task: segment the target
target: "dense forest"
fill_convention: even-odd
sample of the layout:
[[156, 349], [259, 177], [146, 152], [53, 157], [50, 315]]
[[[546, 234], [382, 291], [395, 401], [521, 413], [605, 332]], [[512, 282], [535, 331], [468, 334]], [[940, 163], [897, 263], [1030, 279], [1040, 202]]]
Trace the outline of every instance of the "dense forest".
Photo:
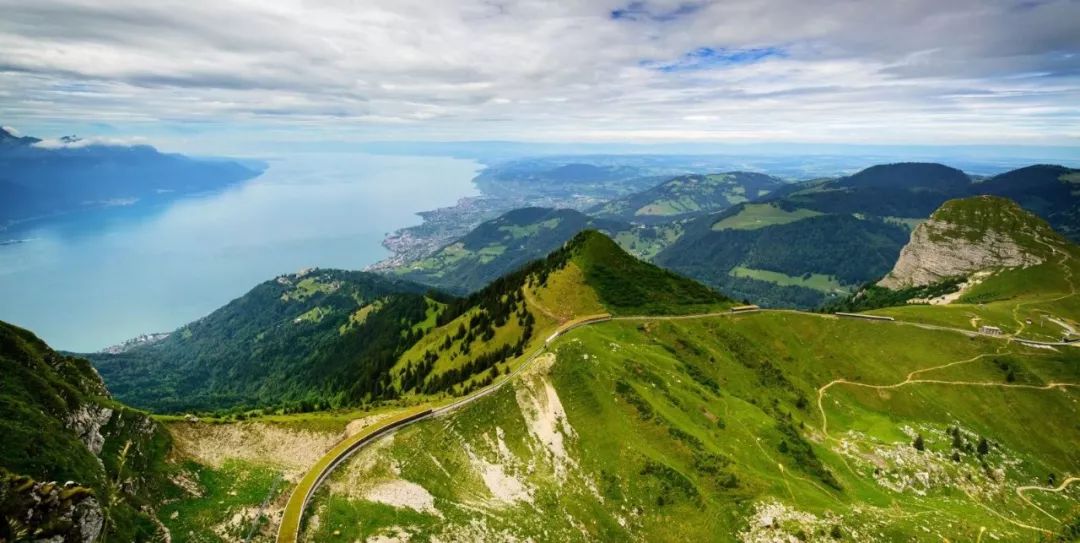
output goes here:
[[[772, 271], [795, 277], [816, 273], [833, 276], [842, 284], [860, 284], [880, 277], [890, 270], [910, 234], [903, 227], [877, 219], [861, 220], [848, 215], [824, 215], [786, 224], [750, 230], [711, 230], [714, 217], [706, 217], [689, 227], [686, 235], [655, 258], [657, 263], [700, 280], [723, 291], [758, 302], [764, 302], [762, 290], [772, 290], [751, 280], [731, 276], [730, 271], [737, 266]], [[766, 298], [777, 299], [779, 305], [817, 306], [824, 298], [824, 293], [816, 296], [797, 286], [783, 291], [768, 292]]]
[[368, 273], [317, 269], [307, 273], [288, 275], [266, 282], [204, 318], [178, 329], [164, 340], [117, 354], [89, 354], [113, 392], [128, 404], [159, 411], [211, 410], [295, 403], [309, 409], [354, 404], [386, 394], [384, 375], [400, 355], [423, 335], [422, 325], [452, 299], [415, 284]]

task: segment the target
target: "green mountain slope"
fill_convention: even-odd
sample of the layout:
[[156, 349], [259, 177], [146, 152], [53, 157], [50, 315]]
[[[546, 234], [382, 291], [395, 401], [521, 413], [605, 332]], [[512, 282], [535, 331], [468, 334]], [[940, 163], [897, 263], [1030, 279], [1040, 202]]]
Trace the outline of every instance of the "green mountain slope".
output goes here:
[[[261, 285], [208, 316], [175, 331], [165, 339], [116, 354], [88, 354], [118, 398], [133, 405], [164, 412], [201, 411], [269, 407], [303, 411], [359, 405], [364, 402], [393, 399], [402, 394], [460, 394], [495, 378], [495, 371], [508, 369], [532, 345], [565, 321], [590, 314], [639, 312], [684, 313], [719, 307], [727, 300], [704, 286], [634, 258], [597, 231], [585, 231], [548, 256], [500, 278], [463, 300], [425, 291], [420, 285], [370, 273], [317, 270], [282, 276]], [[571, 286], [584, 298], [563, 299], [561, 290]]]
[[[1014, 170], [976, 183], [961, 171], [938, 164], [902, 163], [874, 166], [847, 177], [816, 180], [783, 186], [758, 202], [738, 206], [720, 214], [703, 217], [686, 226], [684, 236], [655, 258], [656, 262], [696, 278], [737, 297], [772, 306], [815, 307], [842, 299], [859, 285], [879, 278], [895, 261], [911, 230], [947, 200], [978, 194], [1002, 194], [1014, 199], [1023, 207], [1048, 220], [1053, 227], [1066, 234], [1076, 231], [1078, 196], [1073, 193], [1076, 171], [1058, 166], [1036, 166]], [[785, 259], [762, 255], [781, 255], [790, 250], [800, 258]]]
[[781, 179], [759, 173], [737, 171], [717, 174], [679, 176], [666, 181], [653, 188], [609, 201], [590, 209], [589, 213], [599, 217], [624, 221], [645, 222], [665, 221], [677, 218], [723, 210], [737, 204], [762, 197], [785, 184]]
[[824, 213], [856, 213], [885, 217], [926, 217], [938, 207], [944, 200], [967, 194], [972, 181], [964, 172], [944, 165], [932, 163], [898, 163], [872, 166], [850, 176], [811, 184], [800, 190], [795, 188], [782, 195], [783, 199], [796, 206]]
[[294, 408], [310, 408], [354, 404], [382, 393], [381, 381], [398, 356], [419, 339], [451, 298], [435, 294], [424, 296], [425, 287], [369, 273], [334, 270], [314, 270], [282, 276], [266, 282], [204, 318], [176, 330], [164, 340], [116, 354], [88, 354], [116, 396], [129, 404], [159, 411], [210, 410], [292, 403]]
[[114, 541], [155, 541], [162, 535], [151, 511], [174, 490], [165, 476], [165, 456], [171, 445], [170, 436], [153, 420], [112, 400], [92, 366], [86, 360], [58, 354], [29, 332], [0, 321], [0, 436], [0, 541], [54, 541], [94, 541], [99, 539]]
[[630, 225], [618, 221], [595, 219], [574, 210], [532, 207], [513, 210], [495, 219], [483, 223], [463, 237], [423, 260], [395, 270], [397, 276], [451, 292], [463, 294], [479, 290], [496, 278], [511, 272], [531, 261], [545, 256], [584, 229], [600, 229], [612, 235], [630, 229]]
[[885, 278], [832, 308], [836, 310], [854, 311], [888, 307], [873, 312], [906, 320], [976, 331], [993, 326], [1001, 335], [1050, 342], [1080, 338], [1080, 301], [1076, 299], [1079, 248], [1051, 229], [1046, 222], [1013, 202], [999, 197], [980, 196], [947, 202], [914, 232], [893, 269]]
[[1075, 242], [1080, 242], [1080, 170], [1056, 165], [1035, 165], [1003, 173], [978, 184], [974, 188], [975, 192], [1002, 196], [1016, 201], [1023, 207], [1046, 219], [1054, 228]]
[[825, 215], [803, 214], [799, 208], [788, 210], [772, 204], [738, 206], [724, 213], [701, 218], [686, 225], [686, 234], [654, 258], [655, 263], [699, 280], [735, 297], [768, 306], [816, 307], [831, 296], [843, 296], [855, 286], [882, 275], [891, 267], [908, 236], [907, 231], [900, 226], [872, 218], [860, 219], [850, 215], [830, 214]]
[[402, 393], [430, 395], [440, 393], [462, 394], [491, 382], [499, 375], [514, 370], [523, 360], [522, 356], [539, 346], [561, 325], [592, 316], [607, 314], [686, 314], [721, 310], [731, 305], [726, 298], [702, 285], [631, 256], [608, 237], [596, 231], [585, 230], [543, 259], [535, 261], [515, 272], [500, 278], [484, 289], [454, 304], [446, 314], [456, 316], [453, 320], [440, 319], [438, 325], [401, 357], [393, 370], [395, 388]]
[[[1048, 258], [1047, 262], [999, 271], [971, 292], [990, 310], [1014, 318], [1019, 329], [1005, 335], [973, 334], [952, 319], [951, 306], [918, 306], [919, 313], [884, 313], [901, 319], [893, 322], [868, 321], [821, 314], [774, 312], [665, 318], [633, 316], [580, 327], [559, 338], [513, 384], [444, 418], [417, 424], [359, 453], [335, 473], [313, 507], [320, 517], [305, 528], [308, 539], [401, 537], [481, 541], [809, 541], [1000, 540], [1005, 541], [1068, 540], [1080, 524], [1075, 505], [1080, 501], [1080, 457], [1074, 445], [1080, 438], [1080, 373], [1075, 346], [1030, 345], [1012, 338], [1039, 339], [1038, 325], [1023, 324], [1038, 311], [1065, 326], [1076, 326], [1080, 311], [1073, 279], [1080, 251], [1009, 201], [984, 197], [948, 203], [934, 218], [954, 225], [954, 240], [1003, 228], [1016, 233], [1019, 245]], [[565, 300], [599, 299], [586, 282], [568, 283], [553, 272], [547, 279]], [[566, 271], [601, 261], [609, 244], [597, 243], [567, 259]], [[408, 489], [409, 499], [388, 498], [389, 489]]]
[[[955, 332], [807, 314], [763, 313], [740, 316], [616, 321], [582, 327], [559, 339], [528, 373], [510, 386], [445, 418], [417, 424], [356, 455], [334, 475], [313, 506], [320, 520], [307, 526], [308, 539], [398, 537], [480, 541], [531, 540], [542, 541], [893, 541], [921, 539], [1031, 541], [1052, 536], [1076, 521], [1075, 504], [1080, 497], [1074, 482], [1052, 492], [1080, 468], [1076, 449], [1080, 371], [1073, 352], [1038, 349], [994, 338], [971, 339]], [[388, 498], [390, 488], [410, 489], [408, 501]]]

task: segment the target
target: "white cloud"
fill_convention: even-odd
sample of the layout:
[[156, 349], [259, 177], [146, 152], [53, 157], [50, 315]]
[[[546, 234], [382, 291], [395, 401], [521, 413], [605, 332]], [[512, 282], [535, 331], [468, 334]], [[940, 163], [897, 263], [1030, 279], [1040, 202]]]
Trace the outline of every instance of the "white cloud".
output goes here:
[[98, 145], [111, 146], [126, 146], [144, 145], [147, 143], [144, 138], [138, 137], [117, 138], [101, 137], [73, 138], [43, 139], [33, 144], [33, 146], [48, 149], [76, 149], [85, 147]]
[[[981, 0], [838, 3], [821, 1], [649, 2], [510, 0], [338, 0], [333, 2], [224, 0], [213, 2], [115, 0], [106, 4], [73, 0], [0, 1], [0, 118], [25, 124], [67, 120], [107, 122], [117, 126], [205, 122], [350, 132], [375, 140], [385, 133], [415, 138], [510, 139], [792, 140], [796, 141], [1078, 143], [1080, 137], [1080, 3], [1068, 0], [1010, 2]], [[705, 48], [719, 52], [713, 57], [686, 62], [687, 53]], [[763, 50], [777, 53], [746, 59], [737, 52]]]

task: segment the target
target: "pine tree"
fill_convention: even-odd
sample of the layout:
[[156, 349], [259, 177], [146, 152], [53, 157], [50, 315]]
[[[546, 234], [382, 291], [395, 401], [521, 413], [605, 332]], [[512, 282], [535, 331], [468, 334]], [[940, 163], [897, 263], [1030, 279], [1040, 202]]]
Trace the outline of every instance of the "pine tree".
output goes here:
[[923, 451], [925, 450], [925, 444], [923, 438], [920, 433], [915, 439], [913, 445], [916, 450]]

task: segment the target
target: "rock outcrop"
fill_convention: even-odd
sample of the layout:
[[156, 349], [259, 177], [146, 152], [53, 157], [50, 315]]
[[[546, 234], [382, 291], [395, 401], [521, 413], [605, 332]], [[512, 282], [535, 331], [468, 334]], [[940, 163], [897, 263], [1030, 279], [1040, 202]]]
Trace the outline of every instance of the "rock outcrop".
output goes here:
[[113, 409], [96, 404], [83, 404], [69, 414], [66, 421], [66, 426], [77, 434], [86, 447], [96, 456], [100, 455], [106, 439], [102, 434], [102, 429], [109, 421], [113, 413]]
[[979, 271], [995, 269], [1033, 266], [1044, 262], [1055, 250], [1047, 241], [1057, 237], [1047, 224], [1009, 200], [989, 195], [946, 202], [929, 219], [916, 228], [891, 272], [877, 284], [883, 288], [897, 289], [930, 285], [951, 277], [966, 276]]
[[[61, 485], [56, 482], [38, 482], [26, 477], [14, 476], [0, 471], [0, 515], [5, 519], [13, 541], [41, 541], [53, 543], [91, 543], [98, 540], [103, 530], [105, 514], [92, 490], [71, 482]], [[6, 539], [0, 533], [0, 540]]]

